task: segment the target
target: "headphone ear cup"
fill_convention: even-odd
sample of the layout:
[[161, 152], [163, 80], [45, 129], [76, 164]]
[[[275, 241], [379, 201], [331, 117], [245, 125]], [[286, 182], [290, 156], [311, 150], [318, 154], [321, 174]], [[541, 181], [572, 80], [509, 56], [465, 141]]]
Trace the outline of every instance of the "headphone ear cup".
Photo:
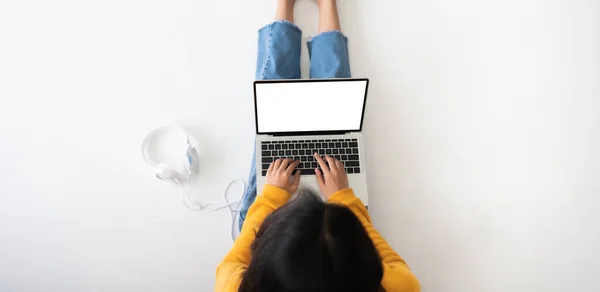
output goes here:
[[156, 177], [162, 180], [171, 182], [178, 183], [178, 178], [175, 171], [166, 165], [164, 164], [158, 164], [155, 170], [156, 176]]
[[197, 154], [195, 148], [190, 146], [187, 150], [186, 152], [186, 156], [184, 158], [184, 165], [189, 175], [193, 173], [195, 169], [195, 165], [197, 161]]

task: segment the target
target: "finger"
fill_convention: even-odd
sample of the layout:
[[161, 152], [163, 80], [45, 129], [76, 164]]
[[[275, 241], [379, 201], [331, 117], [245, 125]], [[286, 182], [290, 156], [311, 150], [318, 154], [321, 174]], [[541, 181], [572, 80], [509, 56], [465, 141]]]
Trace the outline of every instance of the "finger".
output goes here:
[[282, 163], [281, 163], [279, 168], [278, 169], [282, 171], [286, 171], [287, 168], [290, 163], [290, 162], [294, 161], [290, 158], [285, 158], [287, 159], [283, 159]]
[[294, 180], [292, 186], [293, 184], [294, 189], [297, 189], [299, 185], [301, 172], [302, 171], [298, 170], [295, 173], [295, 175]]
[[338, 168], [337, 170], [335, 159], [334, 158], [330, 156], [326, 156], [325, 158], [327, 161], [329, 165], [331, 171], [333, 172], [337, 172]]
[[292, 194], [296, 192], [299, 186], [300, 176], [300, 170], [297, 170], [294, 176], [292, 177], [291, 178], [291, 183], [289, 189], [290, 193], [292, 193]]
[[323, 174], [317, 167], [315, 170], [315, 172], [318, 184], [321, 189], [325, 188], [325, 184]]
[[344, 170], [345, 173], [345, 171], [344, 166], [342, 162], [336, 159], [335, 161], [337, 169], [340, 171]]
[[323, 174], [324, 175], [329, 173], [329, 168], [324, 161], [317, 152], [316, 154], [315, 152], [314, 156], [317, 161], [317, 162], [322, 170]]
[[270, 163], [268, 168], [267, 173], [271, 173], [274, 168], [274, 163], [276, 162], [271, 162], [273, 163]]
[[289, 164], [289, 165], [285, 171], [287, 173], [291, 175], [292, 174], [294, 169], [299, 165], [300, 161], [293, 161], [293, 162]]
[[277, 159], [274, 163], [273, 167], [273, 171], [277, 171], [279, 168], [281, 164], [283, 159]]

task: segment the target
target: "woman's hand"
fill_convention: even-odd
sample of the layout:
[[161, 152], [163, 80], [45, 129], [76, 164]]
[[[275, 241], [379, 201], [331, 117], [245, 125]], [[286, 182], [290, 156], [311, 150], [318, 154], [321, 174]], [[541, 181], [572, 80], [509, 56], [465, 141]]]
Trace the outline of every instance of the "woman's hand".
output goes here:
[[294, 170], [300, 162], [289, 158], [285, 159], [279, 159], [271, 163], [267, 171], [266, 178], [266, 184], [272, 185], [278, 187], [287, 191], [292, 194], [298, 189], [300, 178], [300, 172], [301, 171], [297, 170], [292, 180], [292, 174]]
[[343, 164], [342, 162], [329, 156], [324, 157], [329, 165], [326, 164], [324, 160], [320, 157], [318, 153], [315, 153], [314, 156], [318, 163], [321, 169], [315, 169], [317, 180], [321, 191], [324, 196], [328, 199], [332, 195], [337, 192], [344, 189], [349, 188], [348, 178]]

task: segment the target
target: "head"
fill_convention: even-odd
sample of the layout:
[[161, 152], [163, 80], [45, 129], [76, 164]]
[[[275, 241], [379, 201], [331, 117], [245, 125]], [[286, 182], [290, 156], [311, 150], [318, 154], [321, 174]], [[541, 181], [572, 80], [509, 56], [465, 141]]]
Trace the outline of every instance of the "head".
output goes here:
[[342, 205], [326, 203], [316, 194], [308, 190], [301, 190], [297, 196], [287, 204], [278, 209], [266, 218], [259, 230], [252, 246], [252, 259], [241, 284], [239, 291], [246, 292], [285, 292], [350, 291], [373, 292], [380, 291], [380, 285], [383, 274], [383, 269], [380, 258], [370, 238], [361, 223], [351, 210]]

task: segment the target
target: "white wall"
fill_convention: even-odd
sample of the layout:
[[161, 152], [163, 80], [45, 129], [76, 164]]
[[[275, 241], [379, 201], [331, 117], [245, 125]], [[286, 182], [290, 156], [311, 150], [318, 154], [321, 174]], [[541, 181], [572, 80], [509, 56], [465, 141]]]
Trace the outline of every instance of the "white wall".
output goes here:
[[[228, 180], [246, 177], [254, 130], [251, 91], [255, 62], [256, 30], [272, 16], [274, 1], [107, 0], [101, 1], [68, 1], [4, 0], [0, 6], [0, 291], [211, 291], [215, 267], [230, 246], [227, 212], [189, 213], [179, 201], [176, 189], [153, 178], [152, 171], [140, 160], [139, 143], [154, 126], [177, 122], [189, 127], [199, 141], [203, 169], [200, 180], [192, 189], [196, 197], [217, 202]], [[599, 277], [600, 215], [593, 213], [600, 208], [600, 7], [598, 0], [377, 1], [343, 0], [340, 6], [344, 28], [350, 38], [353, 74], [372, 78], [364, 135], [367, 139], [371, 210], [376, 226], [409, 263], [427, 291], [600, 291]], [[311, 1], [300, 0], [297, 17], [307, 36], [316, 30], [316, 9]]]

